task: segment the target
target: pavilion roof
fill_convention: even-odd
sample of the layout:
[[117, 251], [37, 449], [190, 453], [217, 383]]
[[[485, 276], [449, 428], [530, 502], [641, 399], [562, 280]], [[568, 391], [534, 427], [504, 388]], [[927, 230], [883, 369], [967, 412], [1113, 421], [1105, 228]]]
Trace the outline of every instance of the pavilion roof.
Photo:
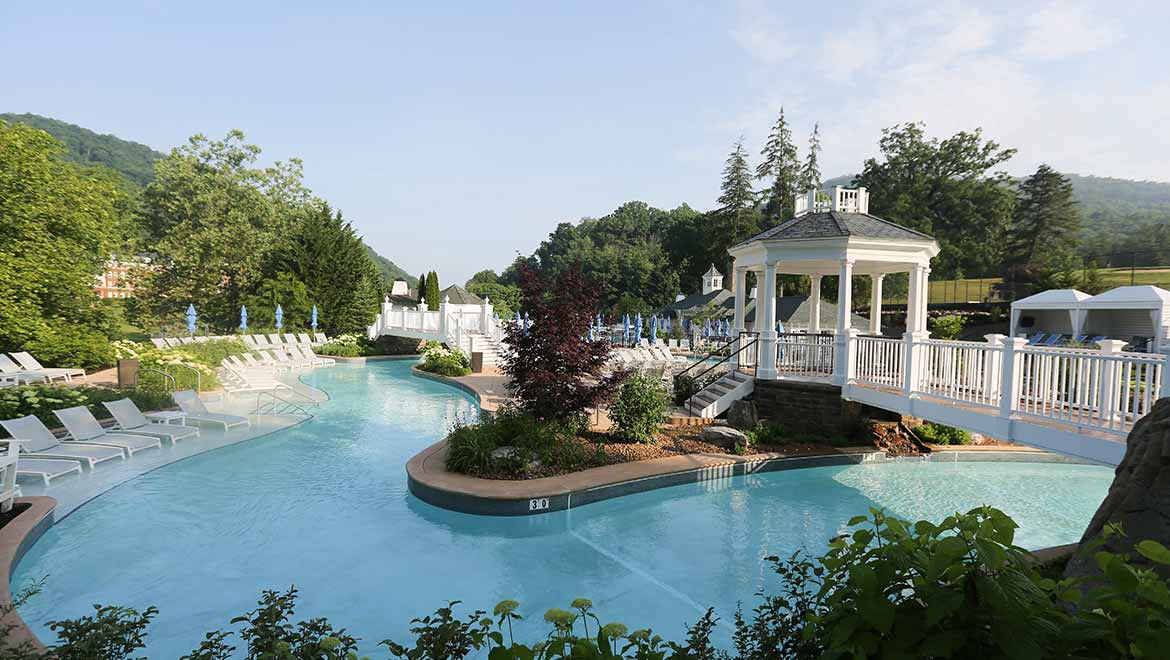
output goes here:
[[860, 213], [836, 211], [823, 211], [825, 212], [806, 213], [786, 221], [740, 243], [742, 245], [760, 241], [791, 240], [850, 237], [920, 241], [934, 241], [930, 236], [866, 213]]

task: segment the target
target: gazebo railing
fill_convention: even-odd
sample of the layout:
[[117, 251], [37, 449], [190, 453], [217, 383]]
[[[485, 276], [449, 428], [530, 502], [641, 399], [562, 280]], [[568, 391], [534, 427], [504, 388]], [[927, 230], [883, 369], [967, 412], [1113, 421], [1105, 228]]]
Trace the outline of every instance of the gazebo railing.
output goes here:
[[821, 334], [780, 333], [777, 338], [776, 355], [777, 371], [783, 375], [818, 377], [829, 377], [833, 375], [835, 359], [835, 347], [833, 334]]

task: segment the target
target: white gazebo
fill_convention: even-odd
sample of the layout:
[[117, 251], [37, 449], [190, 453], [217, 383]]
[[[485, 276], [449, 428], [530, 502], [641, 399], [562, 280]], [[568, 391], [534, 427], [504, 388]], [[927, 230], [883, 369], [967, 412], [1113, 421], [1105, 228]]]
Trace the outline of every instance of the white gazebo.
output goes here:
[[1081, 334], [1083, 303], [1092, 296], [1075, 289], [1053, 289], [1034, 294], [1011, 303], [1010, 335], [1014, 337], [1024, 335], [1030, 335], [1040, 331], [1076, 336]]
[[851, 189], [836, 187], [829, 192], [813, 191], [795, 198], [795, 217], [728, 249], [734, 260], [735, 313], [733, 335], [745, 331], [746, 272], [755, 272], [760, 286], [756, 326], [760, 328], [757, 379], [777, 379], [780, 375], [777, 365], [776, 280], [778, 274], [808, 275], [812, 279], [810, 333], [823, 332], [819, 311], [821, 277], [839, 275], [837, 317], [833, 328], [835, 336], [833, 382], [844, 384], [848, 357], [849, 336], [860, 331], [852, 326], [852, 277], [861, 275], [873, 278], [872, 299], [868, 333], [880, 334], [882, 280], [886, 274], [904, 272], [910, 273], [906, 328], [908, 341], [926, 339], [926, 317], [930, 260], [939, 253], [938, 244], [932, 237], [868, 214], [868, 194], [865, 188]]

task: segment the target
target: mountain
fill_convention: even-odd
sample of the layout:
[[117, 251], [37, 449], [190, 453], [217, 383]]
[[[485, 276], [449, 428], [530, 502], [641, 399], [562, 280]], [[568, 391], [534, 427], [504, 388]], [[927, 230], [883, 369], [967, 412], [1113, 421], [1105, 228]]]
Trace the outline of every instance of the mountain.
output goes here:
[[165, 155], [142, 144], [125, 140], [112, 135], [97, 133], [70, 123], [33, 114], [0, 113], [0, 120], [28, 125], [45, 131], [64, 143], [66, 147], [64, 159], [88, 165], [100, 164], [122, 173], [126, 178], [140, 186], [144, 186], [152, 180], [154, 162]]
[[405, 279], [410, 287], [415, 287], [417, 284], [417, 278], [411, 276], [405, 271], [394, 263], [377, 253], [373, 248], [366, 244], [365, 246], [368, 254], [378, 268], [383, 278], [384, 282], [388, 285], [396, 279], [400, 278]]

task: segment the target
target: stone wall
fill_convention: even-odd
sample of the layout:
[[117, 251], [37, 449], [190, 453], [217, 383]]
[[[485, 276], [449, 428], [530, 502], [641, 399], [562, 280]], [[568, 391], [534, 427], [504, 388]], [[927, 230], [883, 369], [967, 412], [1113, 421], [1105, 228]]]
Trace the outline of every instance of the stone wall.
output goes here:
[[816, 435], [822, 438], [843, 437], [850, 439], [860, 439], [864, 434], [863, 419], [873, 419], [896, 421], [901, 418], [897, 414], [845, 400], [841, 397], [841, 387], [827, 384], [789, 381], [775, 381], [755, 380], [754, 395], [760, 417], [779, 424], [788, 432]]

